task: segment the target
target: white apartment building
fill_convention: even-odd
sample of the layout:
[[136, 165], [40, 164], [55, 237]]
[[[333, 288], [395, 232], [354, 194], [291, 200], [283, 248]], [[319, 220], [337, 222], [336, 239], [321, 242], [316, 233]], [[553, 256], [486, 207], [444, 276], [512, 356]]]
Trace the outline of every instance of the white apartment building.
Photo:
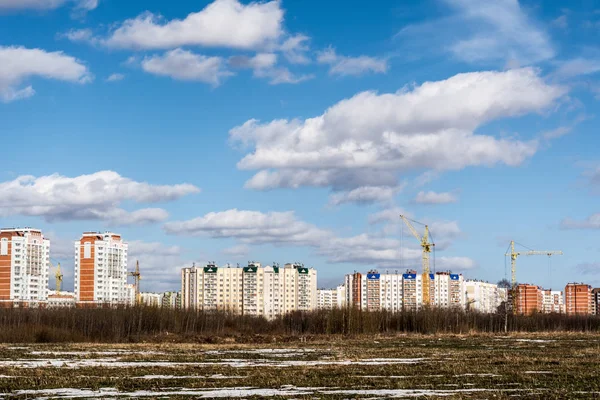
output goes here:
[[345, 304], [345, 285], [340, 285], [333, 289], [318, 289], [317, 291], [318, 301], [317, 308], [324, 310], [329, 310], [337, 308], [339, 309], [344, 308]]
[[317, 308], [316, 271], [312, 268], [307, 268], [299, 264], [287, 264], [282, 269], [278, 266], [271, 266], [261, 267], [260, 263], [252, 262], [245, 267], [218, 267], [213, 263], [203, 267], [182, 268], [181, 302], [182, 308], [208, 311], [213, 310], [229, 311], [243, 315], [254, 315], [273, 318], [291, 311], [309, 311]]
[[468, 310], [473, 310], [484, 313], [495, 313], [503, 301], [506, 301], [506, 289], [499, 288], [496, 284], [482, 281], [472, 280], [467, 280], [465, 284], [466, 290], [466, 302]]
[[48, 295], [48, 286], [50, 262], [49, 256], [50, 246], [50, 241], [44, 237], [40, 230], [28, 228], [22, 229], [0, 229], [0, 304], [10, 307], [35, 307], [46, 304]]
[[81, 306], [90, 306], [103, 304], [118, 305], [124, 305], [129, 304], [127, 284], [127, 257], [128, 245], [122, 239], [120, 235], [110, 232], [101, 233], [95, 232], [85, 232], [80, 239], [74, 243], [75, 255], [75, 267], [74, 276], [75, 296], [77, 304]]
[[140, 293], [140, 301], [142, 305], [150, 307], [161, 307], [162, 305], [162, 301], [163, 295], [160, 293], [141, 292], [143, 293]]
[[562, 291], [542, 290], [543, 299], [542, 302], [542, 313], [564, 313], [565, 311], [564, 297]]
[[[394, 273], [380, 273], [375, 270], [371, 270], [365, 275], [357, 272], [345, 276], [345, 301], [349, 306], [359, 308], [366, 311], [378, 311], [383, 309], [394, 312], [405, 310], [419, 310], [423, 305], [423, 275], [409, 269], [405, 274]], [[449, 308], [454, 307], [464, 309], [466, 300], [465, 293], [464, 279], [462, 275], [448, 272], [440, 272], [429, 275], [430, 295], [430, 305], [434, 307]]]

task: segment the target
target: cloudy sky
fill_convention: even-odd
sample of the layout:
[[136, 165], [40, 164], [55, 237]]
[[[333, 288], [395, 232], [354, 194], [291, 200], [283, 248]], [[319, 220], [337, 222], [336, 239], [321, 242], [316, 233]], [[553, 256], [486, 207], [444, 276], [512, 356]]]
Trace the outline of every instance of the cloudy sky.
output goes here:
[[600, 111], [600, 8], [589, 2], [579, 9], [572, 2], [447, 0], [361, 2], [197, 0], [0, 0], [0, 225], [40, 227], [52, 240], [52, 258], [65, 268], [66, 288], [72, 287], [72, 243], [86, 230], [116, 230], [130, 243], [130, 269], [139, 258], [145, 291], [178, 289], [180, 268], [194, 263], [302, 262], [319, 270], [319, 286], [340, 284], [345, 273], [375, 268], [397, 270], [420, 267], [418, 244], [400, 222], [399, 213], [429, 224], [436, 244], [435, 267], [494, 282], [506, 276], [504, 253], [511, 238], [533, 249], [562, 249], [565, 256], [519, 258], [518, 280], [556, 288], [574, 280], [599, 285], [600, 255], [597, 237], [600, 229], [600, 141], [596, 127]]

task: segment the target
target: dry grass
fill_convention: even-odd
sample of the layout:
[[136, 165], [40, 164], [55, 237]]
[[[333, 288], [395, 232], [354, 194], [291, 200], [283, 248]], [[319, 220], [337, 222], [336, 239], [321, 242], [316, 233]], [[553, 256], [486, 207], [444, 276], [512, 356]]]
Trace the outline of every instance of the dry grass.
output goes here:
[[[202, 392], [218, 388], [249, 387], [281, 390], [291, 384], [296, 392], [301, 388], [310, 388], [310, 394], [283, 396], [278, 398], [323, 398], [388, 397], [375, 390], [420, 390], [434, 398], [439, 394], [449, 394], [451, 398], [507, 398], [514, 396], [543, 399], [594, 398], [600, 390], [600, 381], [597, 376], [600, 363], [600, 335], [543, 333], [500, 336], [487, 334], [469, 335], [369, 335], [343, 340], [338, 336], [326, 341], [322, 337], [308, 338], [307, 343], [243, 344], [88, 344], [56, 344], [0, 345], [0, 393], [17, 395], [19, 389], [41, 390], [55, 388], [115, 388], [121, 395], [141, 390], [153, 391], [153, 397], [180, 388]], [[24, 368], [18, 365], [6, 366], [8, 362], [24, 363], [33, 360], [64, 360], [56, 367]], [[72, 367], [69, 363], [97, 363], [91, 366]], [[366, 392], [332, 393], [336, 390], [352, 391], [361, 390]], [[418, 359], [413, 363], [402, 363], [403, 359]], [[161, 375], [150, 379], [140, 378], [149, 375]], [[172, 398], [187, 398], [179, 393]], [[474, 389], [481, 392], [459, 391]]]

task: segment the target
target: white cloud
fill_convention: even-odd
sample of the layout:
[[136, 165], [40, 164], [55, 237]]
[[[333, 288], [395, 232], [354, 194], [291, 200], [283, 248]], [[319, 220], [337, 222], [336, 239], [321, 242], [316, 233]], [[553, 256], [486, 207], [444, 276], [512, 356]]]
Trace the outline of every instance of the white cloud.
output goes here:
[[559, 127], [548, 131], [542, 132], [541, 137], [547, 140], [557, 139], [558, 138], [564, 136], [568, 134], [572, 131], [573, 128], [569, 126], [561, 126]]
[[558, 63], [558, 69], [552, 74], [558, 77], [565, 79], [576, 77], [582, 75], [589, 75], [594, 74], [600, 72], [600, 59], [594, 58], [581, 58], [581, 57]]
[[553, 58], [555, 54], [553, 46], [547, 34], [521, 7], [517, 0], [482, 1], [476, 0], [443, 0], [455, 11], [452, 15], [436, 21], [412, 25], [403, 28], [396, 37], [404, 39], [407, 45], [406, 54], [421, 53], [425, 48], [452, 53], [458, 59], [472, 63], [492, 63], [528, 65]]
[[74, 3], [74, 7], [84, 10], [92, 10], [98, 7], [98, 0], [0, 0], [0, 10], [22, 10], [26, 9], [45, 10], [56, 9], [70, 3]]
[[236, 258], [244, 257], [247, 256], [250, 251], [250, 247], [246, 245], [242, 244], [243, 245], [238, 245], [227, 248], [222, 251], [223, 254], [229, 256]]
[[345, 192], [330, 194], [329, 205], [339, 205], [347, 203], [353, 203], [362, 205], [391, 201], [394, 197], [402, 188], [401, 186], [396, 187], [384, 186], [364, 186]]
[[92, 30], [87, 28], [82, 29], [72, 29], [64, 33], [56, 35], [61, 38], [63, 37], [73, 42], [83, 42], [96, 43], [96, 39], [93, 34]]
[[577, 220], [570, 218], [565, 218], [561, 223], [561, 229], [600, 229], [600, 213], [595, 213], [597, 214], [593, 214], [582, 220]]
[[309, 64], [311, 61], [309, 57], [305, 54], [310, 50], [310, 48], [307, 43], [310, 39], [309, 37], [301, 34], [297, 34], [299, 35], [292, 36], [283, 42], [280, 48], [288, 62], [295, 64]]
[[467, 257], [441, 257], [436, 260], [436, 265], [437, 269], [444, 270], [450, 270], [454, 272], [462, 272], [471, 270], [477, 268], [477, 263], [473, 260]]
[[134, 181], [111, 171], [102, 171], [87, 175], [83, 175], [72, 178], [56, 174], [42, 177], [20, 176], [14, 180], [0, 183], [0, 216], [22, 215], [29, 216], [43, 216], [47, 221], [62, 220], [103, 220], [115, 225], [142, 224], [163, 221], [168, 217], [167, 211], [157, 208], [146, 208], [130, 212], [119, 208], [119, 204], [126, 201], [141, 203], [154, 203], [172, 201], [189, 194], [200, 192], [198, 188], [190, 184], [170, 185], [151, 185], [147, 183]]
[[107, 79], [106, 77], [106, 82], [115, 82], [123, 80], [125, 77], [125, 75], [120, 73], [112, 73]]
[[120, 26], [113, 31], [109, 38], [105, 40], [105, 44], [111, 47], [138, 49], [166, 49], [184, 46], [196, 46], [219, 47], [246, 49], [255, 49], [267, 47], [277, 41], [283, 33], [282, 25], [284, 13], [280, 6], [280, 1], [242, 3], [236, 0], [216, 0], [201, 11], [189, 14], [185, 19], [179, 20], [163, 21], [161, 17], [150, 13], [143, 14], [133, 19], [124, 21]]
[[142, 69], [147, 72], [152, 74], [172, 77], [173, 79], [203, 82], [218, 86], [223, 78], [233, 74], [225, 68], [223, 58], [219, 57], [209, 57], [193, 53], [189, 51], [180, 49], [176, 49], [167, 52], [163, 55], [154, 55], [143, 59], [141, 63]]
[[369, 73], [386, 73], [388, 69], [388, 63], [387, 59], [364, 56], [352, 57], [338, 55], [333, 47], [331, 47], [318, 54], [317, 61], [322, 64], [330, 65], [329, 74], [334, 75], [349, 76], [347, 75], [357, 76]]
[[552, 23], [552, 25], [561, 29], [567, 29], [568, 27], [568, 21], [567, 16], [568, 15], [564, 14], [551, 21], [553, 22]]
[[38, 77], [83, 84], [92, 80], [92, 76], [87, 67], [78, 60], [61, 52], [47, 52], [41, 49], [29, 49], [22, 47], [0, 47], [0, 101], [7, 102], [30, 97], [36, 93], [31, 86], [20, 87], [23, 82], [32, 77]]
[[431, 205], [436, 204], [443, 204], [456, 203], [458, 200], [455, 194], [448, 192], [437, 193], [437, 192], [430, 191], [426, 192], [422, 191], [417, 194], [417, 195], [414, 201], [418, 204], [427, 204]]
[[363, 92], [330, 107], [324, 114], [309, 119], [275, 120], [267, 123], [251, 120], [230, 130], [230, 142], [254, 149], [238, 163], [238, 168], [245, 170], [260, 170], [245, 185], [250, 189], [270, 189], [278, 187], [325, 186], [340, 187], [350, 190], [363, 186], [396, 186], [398, 173], [417, 170], [458, 170], [471, 166], [492, 166], [500, 163], [515, 167], [537, 152], [538, 144], [536, 140], [522, 141], [514, 139], [475, 134], [475, 129], [495, 119], [518, 116], [547, 109], [567, 91], [562, 87], [545, 83], [531, 67], [501, 72], [476, 72], [457, 75], [444, 81], [425, 83], [410, 90], [405, 89], [394, 93]]
[[330, 236], [330, 233], [298, 219], [293, 212], [271, 212], [265, 213], [254, 211], [231, 209], [223, 212], [213, 212], [191, 220], [166, 223], [164, 227], [167, 233], [179, 235], [204, 235], [215, 238], [235, 238], [244, 243], [260, 244], [264, 243], [306, 246], [314, 246], [323, 239]]
[[404, 215], [410, 218], [412, 217], [410, 213], [406, 212], [403, 208], [395, 207], [394, 208], [386, 209], [370, 215], [368, 219], [369, 224], [390, 223], [400, 224], [401, 222], [400, 215]]
[[302, 75], [298, 76], [294, 74], [285, 67], [278, 67], [277, 64], [278, 56], [274, 53], [257, 53], [254, 57], [238, 56], [229, 57], [229, 63], [232, 67], [239, 68], [248, 68], [253, 70], [253, 76], [260, 78], [266, 78], [270, 80], [269, 83], [273, 85], [286, 83], [291, 84], [299, 83], [314, 77], [313, 75]]

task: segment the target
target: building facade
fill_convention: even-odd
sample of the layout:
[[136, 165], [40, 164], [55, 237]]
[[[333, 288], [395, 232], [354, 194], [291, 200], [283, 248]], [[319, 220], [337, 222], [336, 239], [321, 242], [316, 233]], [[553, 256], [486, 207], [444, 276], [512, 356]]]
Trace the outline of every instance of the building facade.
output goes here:
[[482, 281], [468, 280], [465, 282], [466, 294], [466, 309], [486, 313], [495, 313], [503, 301], [506, 301], [506, 289], [501, 289], [495, 284]]
[[592, 290], [592, 294], [593, 314], [596, 315], [600, 315], [600, 288], [595, 288]]
[[128, 305], [127, 272], [127, 257], [128, 245], [122, 239], [120, 235], [110, 232], [101, 233], [93, 232], [87, 232], [82, 235], [81, 239], [75, 242], [75, 269], [74, 273], [75, 287], [75, 296], [77, 304], [81, 306], [112, 305]]
[[529, 315], [543, 311], [543, 294], [541, 288], [535, 285], [525, 284], [520, 284], [515, 287], [514, 310], [516, 314]]
[[561, 291], [546, 290], [542, 290], [543, 299], [542, 308], [542, 312], [547, 314], [550, 313], [565, 313], [565, 308], [563, 292]]
[[590, 285], [581, 283], [568, 283], [565, 288], [565, 312], [569, 315], [588, 315], [593, 313], [594, 305], [593, 307], [592, 288]]
[[47, 302], [50, 261], [50, 241], [44, 237], [41, 231], [36, 229], [27, 228], [23, 229], [0, 229], [0, 306], [9, 307], [34, 307], [45, 306]]
[[237, 314], [262, 316], [271, 319], [292, 311], [309, 311], [317, 309], [317, 273], [315, 269], [305, 267], [300, 264], [286, 264], [283, 268], [276, 265], [263, 267], [258, 262], [251, 262], [245, 267], [218, 267], [214, 264], [210, 264], [205, 267], [199, 267], [183, 268], [181, 278], [181, 303], [183, 308], [207, 311], [214, 310], [233, 312]]
[[61, 292], [53, 291], [49, 291], [47, 305], [48, 308], [71, 308], [75, 307], [75, 296], [74, 292], [70, 292], [60, 291]]
[[340, 285], [334, 289], [317, 289], [318, 297], [318, 303], [317, 308], [324, 310], [340, 309], [345, 307], [345, 285]]

